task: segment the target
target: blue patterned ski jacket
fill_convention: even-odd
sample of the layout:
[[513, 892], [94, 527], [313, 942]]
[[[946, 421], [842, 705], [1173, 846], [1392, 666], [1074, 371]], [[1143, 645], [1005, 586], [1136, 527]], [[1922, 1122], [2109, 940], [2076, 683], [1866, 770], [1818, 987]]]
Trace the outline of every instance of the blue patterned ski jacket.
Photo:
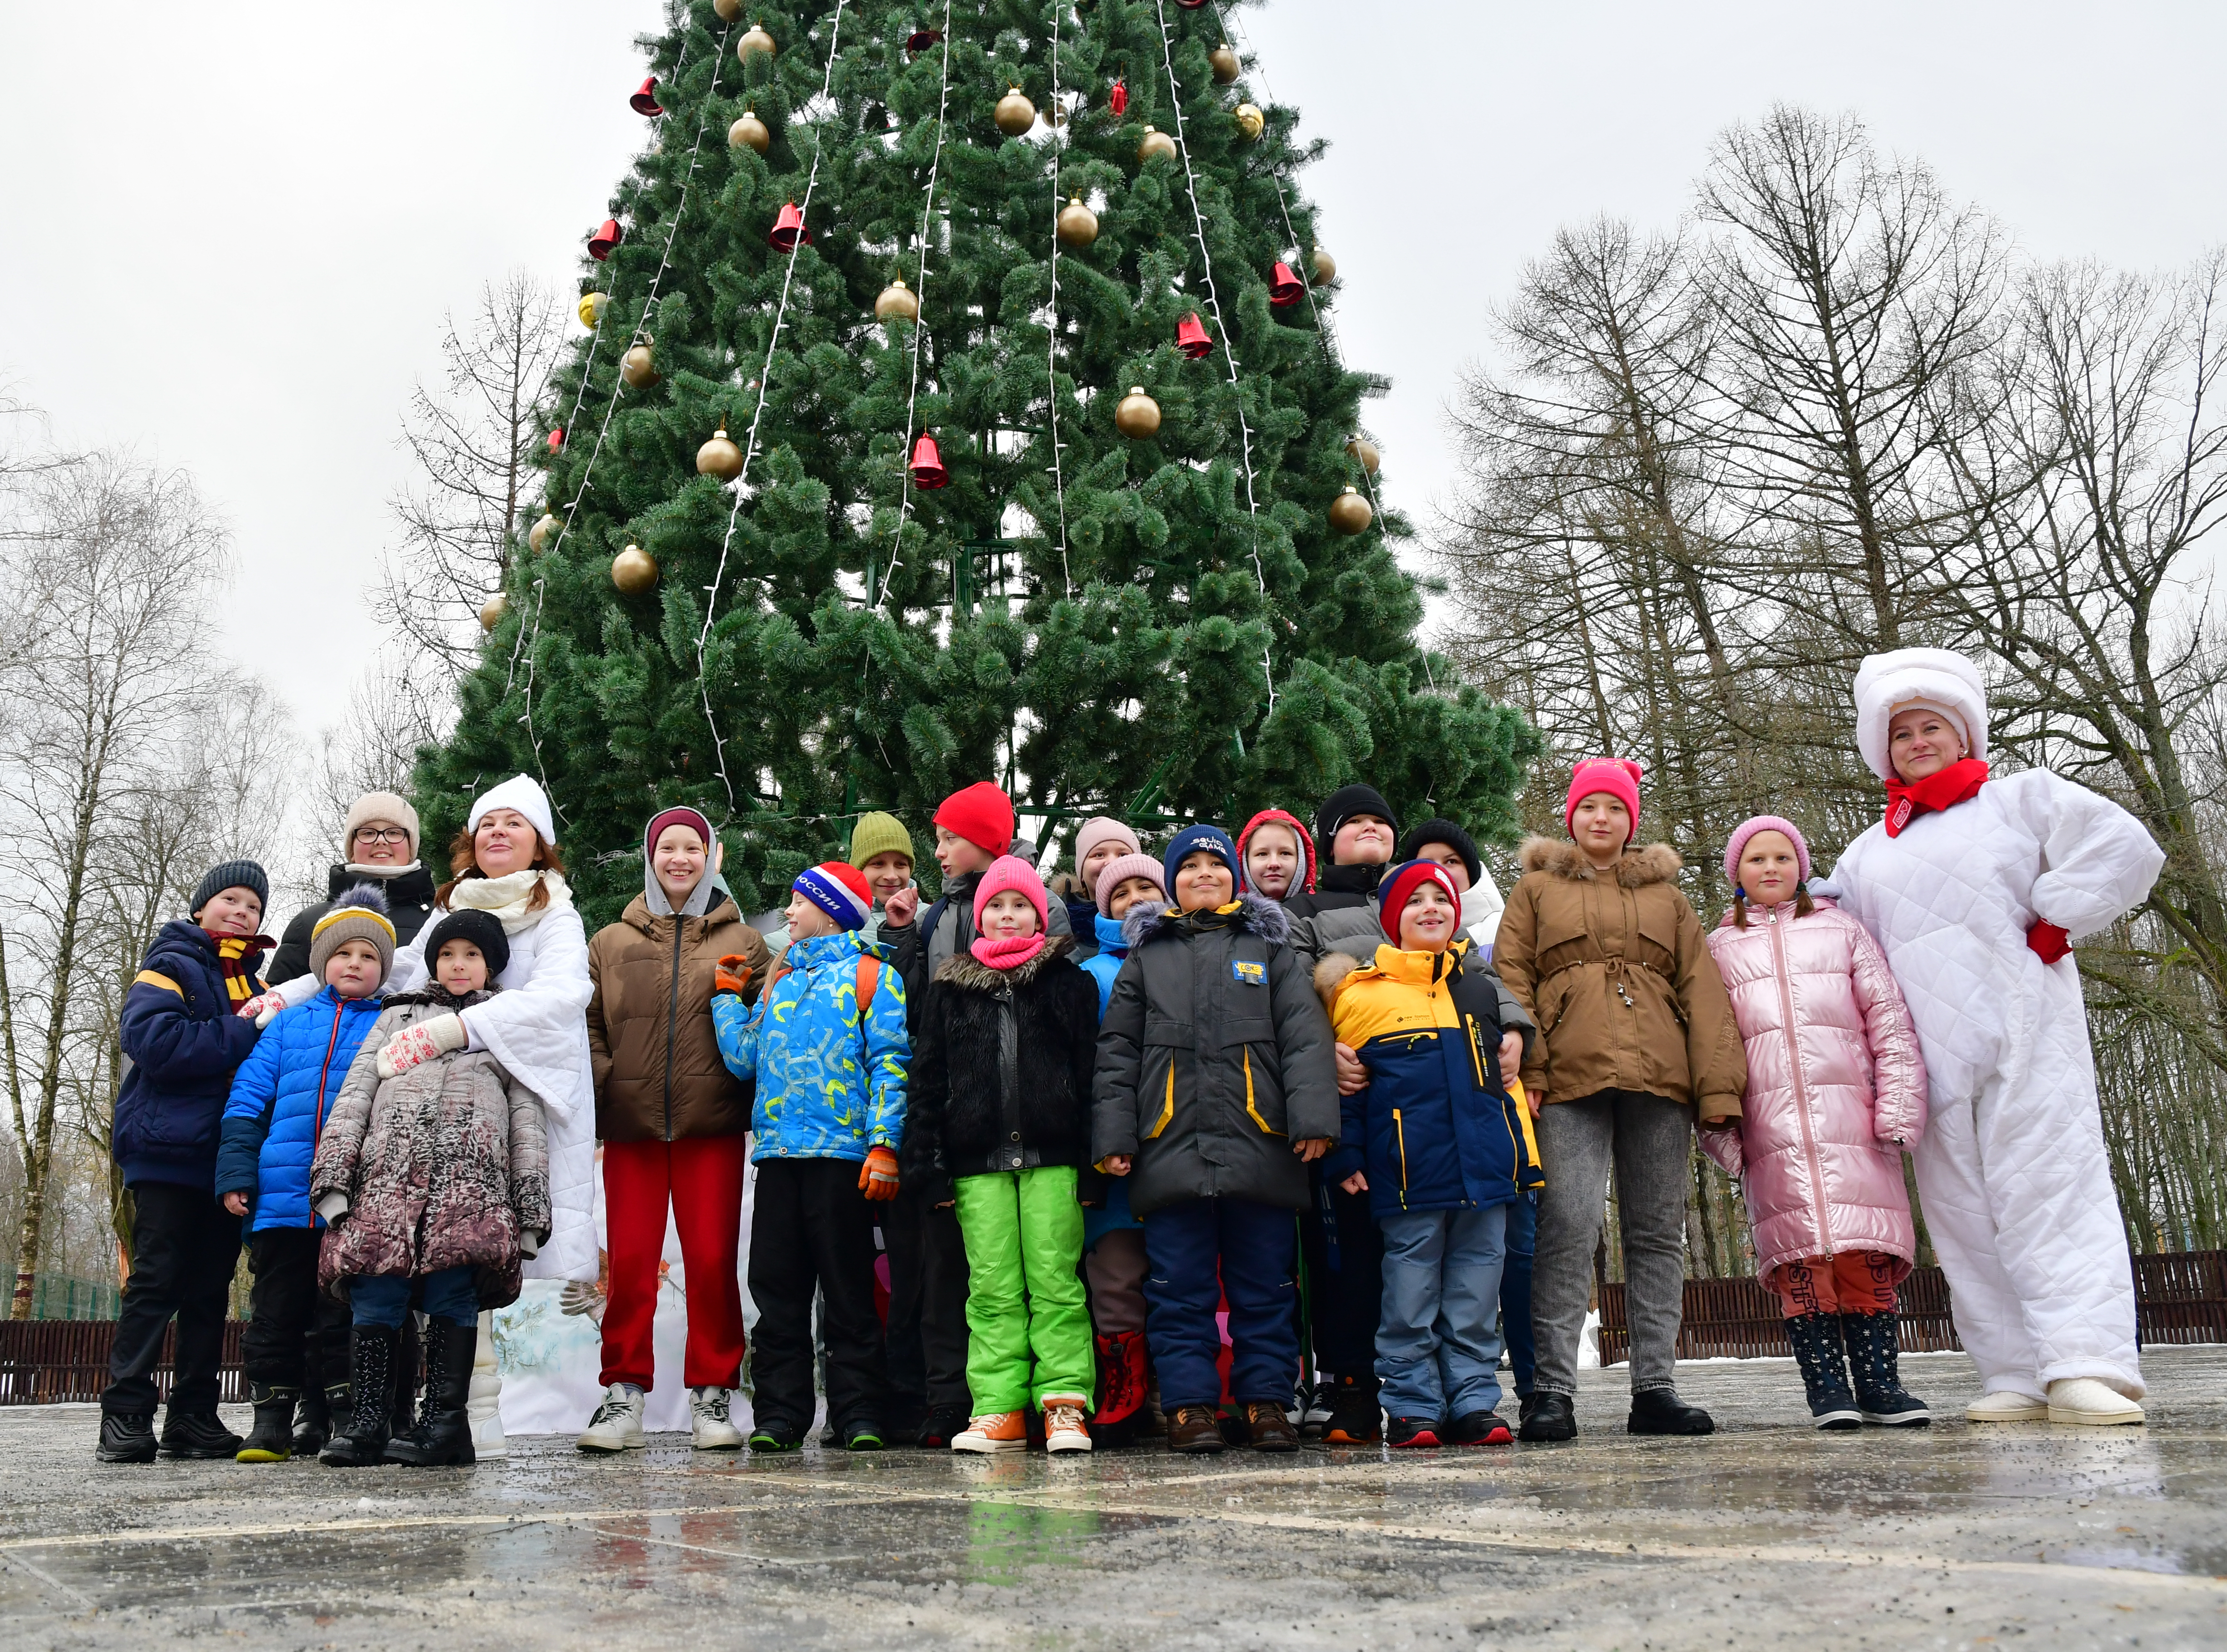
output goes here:
[[[715, 994], [711, 1006], [722, 1059], [737, 1077], [755, 1082], [752, 1158], [826, 1158], [862, 1161], [875, 1145], [900, 1148], [905, 1116], [907, 1068], [910, 1056], [903, 984], [897, 969], [852, 932], [792, 942], [785, 960], [788, 971], [772, 980], [754, 1010], [732, 993]], [[863, 1016], [857, 999], [861, 961], [871, 958], [877, 978]]]

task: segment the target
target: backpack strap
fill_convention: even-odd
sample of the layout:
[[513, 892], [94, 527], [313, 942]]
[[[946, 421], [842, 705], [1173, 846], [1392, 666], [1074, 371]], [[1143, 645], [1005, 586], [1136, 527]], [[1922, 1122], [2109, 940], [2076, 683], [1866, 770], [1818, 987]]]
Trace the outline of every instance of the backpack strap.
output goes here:
[[[854, 976], [854, 985], [858, 1020], [862, 1031], [865, 1017], [874, 994], [877, 990], [882, 966], [879, 959], [870, 953], [862, 953], [857, 962]], [[762, 992], [762, 1002], [769, 1001], [773, 989], [791, 972], [785, 957], [773, 967]]]

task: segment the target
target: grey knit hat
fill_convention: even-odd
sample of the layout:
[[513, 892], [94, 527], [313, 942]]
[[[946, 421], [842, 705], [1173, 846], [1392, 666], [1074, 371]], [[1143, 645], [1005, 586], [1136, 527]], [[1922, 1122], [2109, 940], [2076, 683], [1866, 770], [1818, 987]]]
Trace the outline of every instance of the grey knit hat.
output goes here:
[[322, 983], [326, 966], [335, 951], [346, 941], [361, 940], [375, 947], [380, 960], [380, 985], [383, 985], [392, 966], [397, 935], [389, 916], [386, 896], [376, 884], [364, 882], [344, 892], [315, 924], [309, 950], [309, 973]]
[[188, 916], [195, 919], [210, 900], [226, 889], [242, 888], [252, 890], [266, 909], [269, 903], [269, 882], [264, 868], [253, 860], [242, 858], [223, 862], [210, 868], [196, 885], [188, 904]]

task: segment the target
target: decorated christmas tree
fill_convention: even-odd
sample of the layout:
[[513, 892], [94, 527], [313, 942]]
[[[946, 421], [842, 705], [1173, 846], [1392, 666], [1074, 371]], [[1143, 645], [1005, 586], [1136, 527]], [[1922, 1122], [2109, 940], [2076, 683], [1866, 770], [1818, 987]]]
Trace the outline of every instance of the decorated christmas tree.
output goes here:
[[515, 769], [543, 778], [590, 911], [608, 916], [639, 881], [634, 833], [660, 804], [689, 801], [723, 824], [729, 881], [746, 910], [773, 905], [801, 865], [839, 852], [858, 812], [883, 807], [921, 825], [942, 794], [984, 776], [1004, 783], [1039, 837], [1099, 811], [1149, 824], [1307, 805], [1344, 780], [1369, 777], [1403, 810], [1430, 809], [1504, 838], [1531, 730], [1417, 647], [1421, 598], [1389, 547], [1407, 526], [1375, 507], [1376, 450], [1361, 434], [1361, 400], [1385, 386], [1337, 359], [1336, 265], [1297, 186], [1296, 115], [1252, 88], [1236, 18], [1194, 0], [688, 0], [648, 49], [644, 150], [585, 248], [581, 341], [550, 407], [545, 502], [529, 513], [453, 738], [418, 774], [431, 828], [453, 830], [474, 790]]

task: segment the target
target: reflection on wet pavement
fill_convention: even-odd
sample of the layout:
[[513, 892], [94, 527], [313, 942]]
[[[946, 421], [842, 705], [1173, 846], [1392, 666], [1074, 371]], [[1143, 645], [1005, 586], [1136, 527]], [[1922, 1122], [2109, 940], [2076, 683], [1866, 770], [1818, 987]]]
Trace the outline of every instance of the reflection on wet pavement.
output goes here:
[[1807, 1426], [1789, 1361], [1683, 1366], [1681, 1387], [1717, 1413], [1722, 1432], [1699, 1441], [1625, 1437], [1616, 1373], [1586, 1376], [1579, 1440], [1567, 1446], [1413, 1453], [1311, 1449], [1292, 1458], [1181, 1459], [1154, 1450], [1054, 1464], [1040, 1456], [979, 1463], [926, 1452], [697, 1459], [676, 1435], [621, 1459], [584, 1458], [564, 1439], [516, 1440], [508, 1460], [461, 1470], [326, 1470], [312, 1464], [95, 1465], [93, 1406], [0, 1409], [8, 1495], [0, 1502], [0, 1616], [7, 1646], [106, 1647], [208, 1635], [247, 1647], [609, 1647], [615, 1626], [661, 1643], [695, 1636], [796, 1644], [1373, 1645], [1435, 1640], [1558, 1648], [1888, 1643], [2227, 1645], [2227, 1348], [2151, 1349], [2151, 1427], [2114, 1432], [1963, 1424], [1973, 1375], [1962, 1356], [1912, 1357], [1906, 1374], [1945, 1420], [1927, 1433], [1821, 1435]]

